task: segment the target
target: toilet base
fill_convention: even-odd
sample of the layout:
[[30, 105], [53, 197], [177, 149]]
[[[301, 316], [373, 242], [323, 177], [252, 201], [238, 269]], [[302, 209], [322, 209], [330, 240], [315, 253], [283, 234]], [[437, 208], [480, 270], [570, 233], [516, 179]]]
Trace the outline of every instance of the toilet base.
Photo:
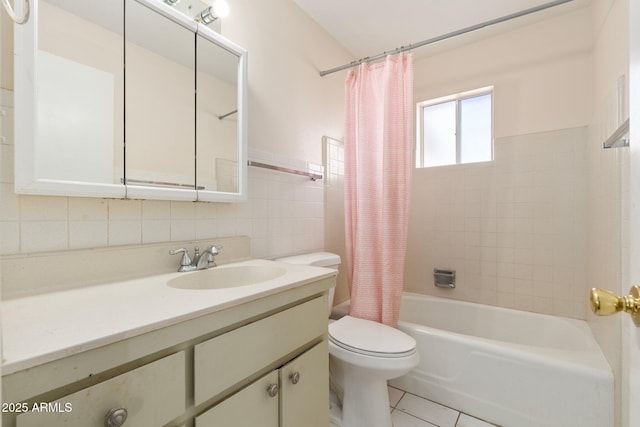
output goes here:
[[373, 379], [360, 376], [354, 374], [344, 385], [344, 391], [342, 417], [341, 427], [392, 427], [389, 399], [388, 394], [387, 381], [383, 379]]
[[342, 408], [340, 400], [334, 391], [330, 389], [329, 414], [329, 420], [330, 422], [329, 427], [342, 427]]

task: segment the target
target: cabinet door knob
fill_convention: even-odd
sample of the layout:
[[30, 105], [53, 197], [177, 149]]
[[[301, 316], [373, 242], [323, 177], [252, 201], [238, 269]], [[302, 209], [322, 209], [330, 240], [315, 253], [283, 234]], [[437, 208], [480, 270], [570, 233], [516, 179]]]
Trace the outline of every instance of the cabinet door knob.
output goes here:
[[297, 371], [294, 372], [289, 375], [289, 377], [290, 381], [294, 384], [296, 384], [299, 382], [300, 378], [300, 373]]
[[278, 384], [270, 384], [267, 388], [268, 395], [271, 397], [273, 397], [277, 396], [279, 389]]
[[110, 410], [106, 416], [105, 421], [105, 427], [118, 427], [122, 426], [125, 422], [127, 418], [128, 414], [127, 410], [124, 408], [115, 408]]

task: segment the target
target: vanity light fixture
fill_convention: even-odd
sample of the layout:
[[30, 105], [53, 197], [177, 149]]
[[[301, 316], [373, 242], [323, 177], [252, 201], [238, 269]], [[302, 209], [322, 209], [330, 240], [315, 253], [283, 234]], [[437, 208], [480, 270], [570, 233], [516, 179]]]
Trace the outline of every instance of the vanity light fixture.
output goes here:
[[204, 24], [207, 25], [213, 22], [219, 18], [225, 18], [229, 13], [229, 6], [225, 0], [205, 0], [205, 3], [211, 5], [205, 9], [196, 16], [195, 20]]

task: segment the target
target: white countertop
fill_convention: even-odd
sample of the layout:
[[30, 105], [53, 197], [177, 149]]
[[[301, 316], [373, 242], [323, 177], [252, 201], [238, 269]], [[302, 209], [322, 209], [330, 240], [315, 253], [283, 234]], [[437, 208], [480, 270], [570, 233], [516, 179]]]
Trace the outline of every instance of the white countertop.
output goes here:
[[[168, 280], [187, 274], [197, 274], [201, 272], [165, 274], [95, 286], [55, 292], [2, 301], [2, 375], [6, 375], [81, 352], [92, 349], [208, 314], [336, 275], [336, 271], [319, 267], [299, 266], [264, 260], [252, 260], [215, 267], [219, 269], [241, 265], [278, 265], [286, 270], [285, 274], [277, 278], [260, 283], [232, 288], [204, 290], [175, 289], [166, 285]], [[46, 271], [42, 278], [46, 281]]]

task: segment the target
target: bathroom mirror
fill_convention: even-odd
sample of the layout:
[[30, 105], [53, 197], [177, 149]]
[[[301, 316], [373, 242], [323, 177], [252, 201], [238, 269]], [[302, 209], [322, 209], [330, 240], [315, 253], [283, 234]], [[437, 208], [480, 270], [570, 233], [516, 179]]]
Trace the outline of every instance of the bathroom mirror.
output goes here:
[[196, 73], [196, 178], [198, 200], [236, 201], [245, 199], [247, 190], [247, 122], [246, 115], [247, 89], [247, 52], [206, 26], [199, 24], [196, 40], [196, 54], [197, 58]]
[[237, 118], [238, 104], [237, 90], [238, 84], [238, 57], [220, 46], [213, 40], [199, 32], [196, 42], [198, 61], [196, 78], [197, 94], [196, 105], [197, 177], [197, 184], [200, 189], [234, 193], [238, 193], [238, 179], [239, 175], [238, 162], [239, 157], [237, 141], [238, 137], [238, 122]]
[[126, 143], [125, 160], [125, 174], [129, 196], [139, 197], [150, 196], [160, 198], [170, 190], [180, 189], [189, 191], [170, 191], [181, 198], [195, 199], [195, 82], [194, 78], [196, 55], [194, 46], [196, 26], [195, 22], [184, 20], [175, 20], [175, 16], [165, 16], [135, 0], [125, 0], [126, 13], [125, 28], [125, 76], [126, 80], [125, 99], [125, 139]]
[[22, 95], [15, 98], [16, 120], [16, 142], [15, 152], [16, 190], [23, 193], [40, 194], [89, 195], [93, 193], [105, 196], [124, 197], [125, 189], [121, 182], [124, 172], [124, 121], [123, 24], [123, 3], [97, 0], [41, 0], [33, 5], [32, 17], [27, 24], [16, 28], [15, 92]]
[[15, 165], [15, 187], [17, 193], [28, 194], [180, 200], [241, 201], [246, 199], [246, 51], [207, 27], [178, 12], [160, 0], [34, 0], [32, 4], [32, 17], [26, 25], [17, 26], [15, 32], [15, 91], [23, 95], [15, 99], [16, 128]]

